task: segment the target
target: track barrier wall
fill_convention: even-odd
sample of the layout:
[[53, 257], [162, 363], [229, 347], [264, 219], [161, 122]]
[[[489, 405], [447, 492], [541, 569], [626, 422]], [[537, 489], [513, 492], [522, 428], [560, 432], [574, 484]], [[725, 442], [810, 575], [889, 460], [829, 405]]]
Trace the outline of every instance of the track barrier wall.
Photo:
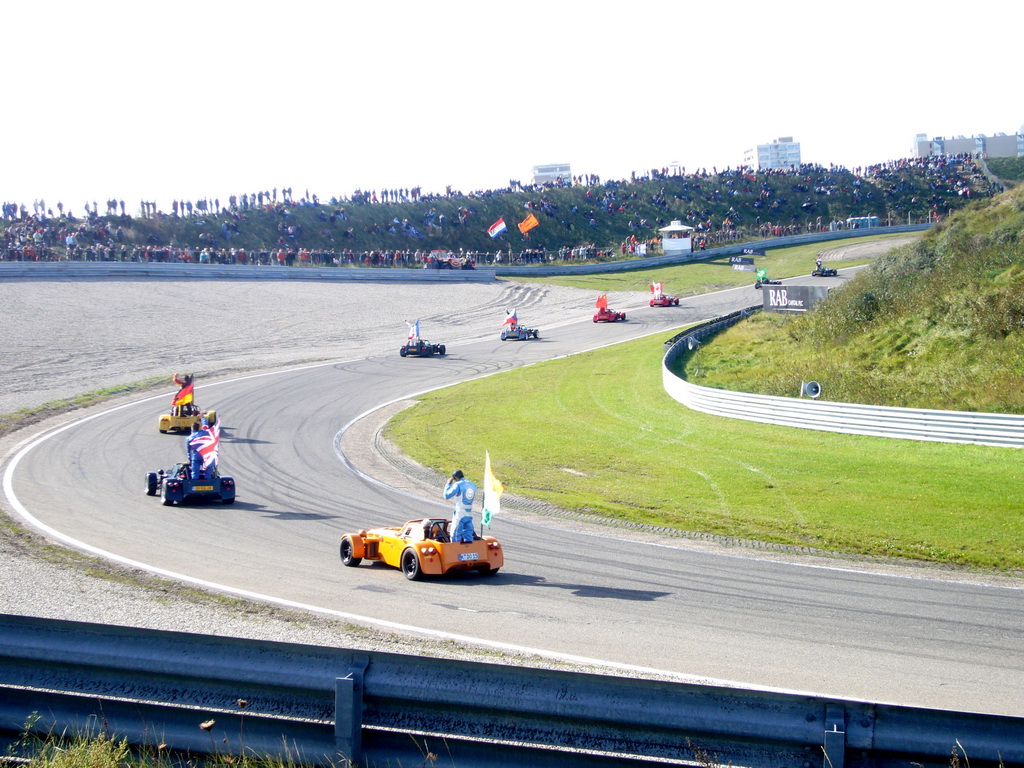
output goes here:
[[1024, 718], [932, 710], [818, 696], [558, 671], [375, 652], [209, 636], [0, 614], [0, 737], [9, 744], [27, 729], [40, 736], [51, 732], [98, 733], [101, 729], [134, 745], [197, 753], [257, 753], [323, 765], [423, 764], [426, 751], [440, 755], [444, 764], [485, 768], [526, 765], [571, 768], [609, 765], [694, 764], [701, 749], [722, 764], [757, 768], [946, 765], [958, 741], [973, 766], [1024, 764]]
[[[696, 326], [668, 340], [662, 366], [664, 388], [673, 399], [692, 409], [713, 415], [782, 426], [892, 438], [1024, 448], [1024, 415], [952, 411], [878, 406], [753, 394], [694, 385], [673, 372], [673, 367], [710, 337], [747, 317], [759, 307], [750, 308]], [[822, 388], [827, 392], [827, 381]]]

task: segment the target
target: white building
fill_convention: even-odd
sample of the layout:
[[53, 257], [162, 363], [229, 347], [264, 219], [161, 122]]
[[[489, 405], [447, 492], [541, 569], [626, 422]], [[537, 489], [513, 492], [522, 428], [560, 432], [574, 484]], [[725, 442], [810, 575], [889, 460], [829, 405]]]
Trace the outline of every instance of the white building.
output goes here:
[[756, 170], [765, 169], [798, 167], [801, 163], [800, 142], [793, 142], [793, 137], [781, 137], [766, 144], [761, 144], [754, 148], [745, 150], [743, 164]]
[[998, 132], [993, 136], [978, 135], [969, 137], [960, 135], [950, 138], [936, 137], [929, 140], [926, 134], [917, 134], [914, 143], [912, 157], [924, 157], [948, 154], [958, 154], [985, 155], [989, 157], [1005, 157], [1024, 156], [1024, 125], [1020, 131], [1013, 135]]
[[673, 220], [670, 225], [658, 229], [662, 234], [662, 238], [663, 253], [667, 255], [671, 254], [688, 253], [692, 252], [692, 232], [694, 228], [690, 226], [682, 224], [680, 220]]
[[560, 178], [563, 183], [567, 184], [571, 183], [571, 168], [570, 163], [555, 163], [557, 164], [535, 165], [532, 170], [534, 184], [540, 184], [557, 182]]

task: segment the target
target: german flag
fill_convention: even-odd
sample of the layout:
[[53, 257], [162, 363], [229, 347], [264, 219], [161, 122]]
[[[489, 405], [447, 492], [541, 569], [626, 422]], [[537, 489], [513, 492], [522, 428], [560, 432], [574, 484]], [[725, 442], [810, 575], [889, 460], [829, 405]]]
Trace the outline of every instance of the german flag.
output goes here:
[[190, 374], [180, 378], [176, 373], [173, 377], [174, 383], [180, 386], [180, 390], [174, 397], [172, 401], [172, 406], [179, 406], [193, 403], [194, 398], [193, 395], [194, 377]]

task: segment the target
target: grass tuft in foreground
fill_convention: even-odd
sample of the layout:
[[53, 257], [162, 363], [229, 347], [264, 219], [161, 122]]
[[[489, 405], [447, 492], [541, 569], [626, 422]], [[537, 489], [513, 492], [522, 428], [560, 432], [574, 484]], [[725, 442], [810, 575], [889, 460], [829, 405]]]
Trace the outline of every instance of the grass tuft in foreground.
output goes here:
[[[212, 719], [197, 723], [197, 729], [210, 734], [210, 748], [208, 753], [194, 754], [173, 751], [164, 743], [144, 745], [131, 744], [126, 737], [118, 737], [110, 734], [105, 718], [99, 716], [96, 728], [85, 732], [72, 732], [68, 730], [39, 734], [33, 730], [40, 716], [35, 713], [25, 725], [25, 733], [7, 749], [7, 757], [10, 761], [32, 768], [313, 768], [288, 756], [283, 758], [258, 754], [244, 747], [237, 752], [225, 751], [213, 735], [216, 720]], [[340, 760], [327, 768], [350, 768], [352, 764], [346, 760]], [[245, 709], [246, 701], [238, 700], [239, 709]]]

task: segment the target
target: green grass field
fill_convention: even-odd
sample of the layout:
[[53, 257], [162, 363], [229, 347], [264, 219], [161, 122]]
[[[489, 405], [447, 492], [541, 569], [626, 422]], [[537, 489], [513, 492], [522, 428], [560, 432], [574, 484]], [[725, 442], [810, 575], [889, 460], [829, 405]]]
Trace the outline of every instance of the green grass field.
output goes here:
[[[574, 276], [570, 275], [533, 278], [516, 278], [516, 282], [538, 282], [598, 291], [647, 291], [653, 281], [662, 281], [665, 292], [672, 295], [689, 296], [746, 285], [753, 285], [754, 273], [732, 270], [728, 256], [718, 256], [704, 260], [673, 266], [654, 269], [641, 269], [621, 272]], [[850, 244], [904, 237], [908, 235], [884, 235], [863, 237], [768, 250], [765, 257], [755, 257], [756, 266], [767, 268], [769, 277], [776, 279], [811, 273], [814, 268], [818, 252]], [[869, 263], [864, 258], [832, 262], [828, 266], [843, 268]]]
[[485, 449], [490, 452], [494, 472], [510, 492], [539, 498], [572, 510], [683, 530], [850, 552], [1011, 571], [1024, 569], [1024, 464], [1015, 450], [852, 436], [777, 427], [705, 415], [685, 408], [666, 395], [661, 380], [662, 337], [652, 337], [459, 385], [427, 395], [392, 421], [387, 434], [418, 461], [445, 474], [460, 465], [476, 482], [481, 479]]

